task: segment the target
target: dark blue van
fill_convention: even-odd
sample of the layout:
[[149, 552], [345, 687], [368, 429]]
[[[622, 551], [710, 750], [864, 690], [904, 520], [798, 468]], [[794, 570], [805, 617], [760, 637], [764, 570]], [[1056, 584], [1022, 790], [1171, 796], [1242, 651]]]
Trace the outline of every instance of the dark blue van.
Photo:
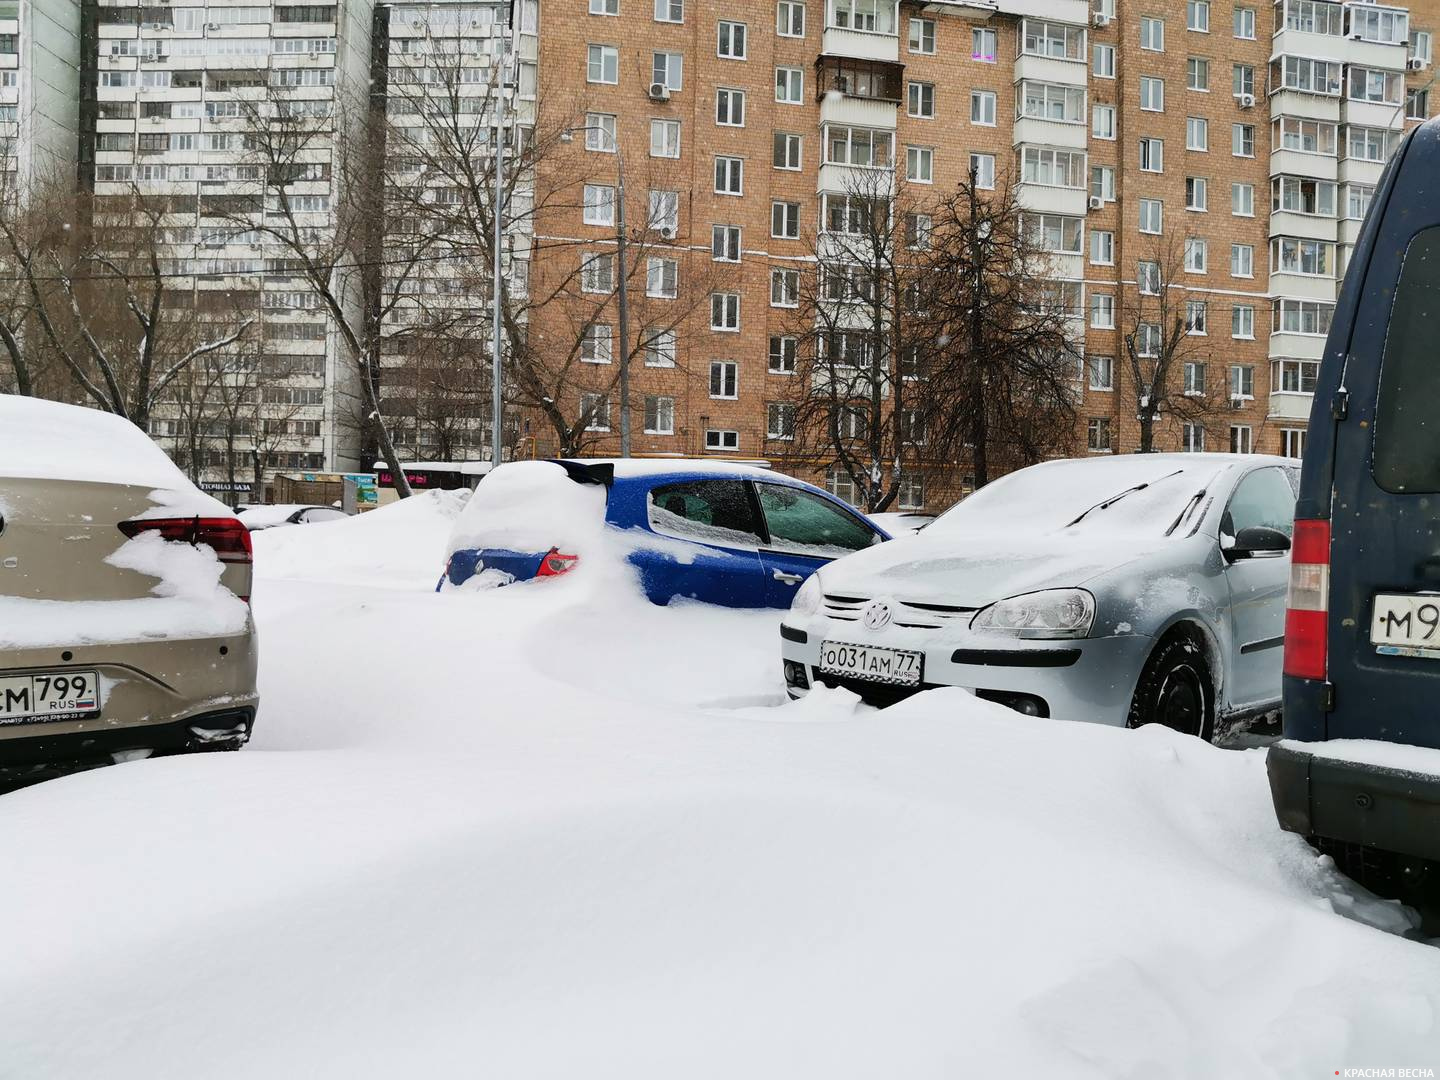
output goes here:
[[1410, 880], [1424, 873], [1440, 878], [1440, 808], [1440, 770], [1416, 769], [1400, 747], [1335, 745], [1337, 739], [1440, 748], [1440, 121], [1432, 121], [1409, 134], [1385, 170], [1344, 280], [1318, 374], [1297, 506], [1284, 655], [1283, 740], [1268, 751], [1268, 772], [1276, 811], [1283, 828], [1305, 835], [1363, 881]]

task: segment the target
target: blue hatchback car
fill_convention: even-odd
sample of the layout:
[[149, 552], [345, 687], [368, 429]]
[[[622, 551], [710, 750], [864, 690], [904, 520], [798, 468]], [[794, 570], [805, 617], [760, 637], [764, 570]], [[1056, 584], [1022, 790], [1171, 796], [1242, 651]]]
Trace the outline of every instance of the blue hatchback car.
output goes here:
[[[639, 530], [626, 557], [638, 571], [644, 593], [657, 604], [681, 597], [734, 608], [788, 608], [800, 584], [831, 560], [890, 539], [886, 532], [829, 493], [798, 480], [757, 467], [718, 462], [630, 459], [613, 461], [571, 460], [520, 463], [521, 467], [550, 466], [564, 471], [570, 482], [603, 491], [604, 525], [622, 533]], [[557, 535], [548, 550], [532, 542], [523, 550], [499, 546], [460, 546], [452, 551], [440, 586], [462, 584], [483, 571], [493, 571], [501, 583], [565, 574], [584, 558], [584, 552], [569, 550]], [[526, 515], [525, 499], [511, 499], [505, 513], [515, 518]], [[479, 485], [478, 499], [489, 485], [516, 466], [503, 466]], [[549, 472], [530, 474], [552, 484]]]

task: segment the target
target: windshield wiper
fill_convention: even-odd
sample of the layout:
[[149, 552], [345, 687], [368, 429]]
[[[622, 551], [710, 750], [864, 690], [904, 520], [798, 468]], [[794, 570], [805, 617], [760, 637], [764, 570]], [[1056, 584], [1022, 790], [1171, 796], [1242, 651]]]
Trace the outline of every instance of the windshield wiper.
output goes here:
[[1094, 511], [1107, 509], [1129, 495], [1146, 489], [1154, 484], [1182, 473], [1184, 469], [1177, 470], [1151, 481], [1144, 482], [1123, 490], [1092, 506], [1084, 511], [1071, 521], [1067, 523], [1066, 528], [1073, 527]]
[[1166, 531], [1164, 535], [1168, 537], [1173, 534], [1181, 524], [1203, 500], [1207, 493], [1207, 489], [1202, 488], [1189, 500], [1174, 521]]

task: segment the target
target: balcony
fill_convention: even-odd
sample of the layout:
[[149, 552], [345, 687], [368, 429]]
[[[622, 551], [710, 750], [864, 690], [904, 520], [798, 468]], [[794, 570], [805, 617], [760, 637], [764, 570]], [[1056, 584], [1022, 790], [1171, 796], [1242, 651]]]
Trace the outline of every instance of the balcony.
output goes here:
[[1291, 421], [1309, 421], [1313, 402], [1313, 393], [1300, 392], [1271, 391], [1267, 419]]
[[829, 26], [823, 31], [822, 44], [823, 53], [828, 56], [893, 63], [899, 63], [898, 34], [863, 31], [833, 26]]
[[825, 55], [818, 58], [815, 63], [816, 100], [824, 103], [836, 90], [847, 99], [896, 106], [903, 100], [904, 86], [903, 81], [904, 65], [898, 62], [887, 62]]
[[1303, 176], [1330, 181], [1338, 180], [1338, 158], [1333, 154], [1323, 154], [1280, 148], [1272, 151], [1270, 159], [1270, 174]]

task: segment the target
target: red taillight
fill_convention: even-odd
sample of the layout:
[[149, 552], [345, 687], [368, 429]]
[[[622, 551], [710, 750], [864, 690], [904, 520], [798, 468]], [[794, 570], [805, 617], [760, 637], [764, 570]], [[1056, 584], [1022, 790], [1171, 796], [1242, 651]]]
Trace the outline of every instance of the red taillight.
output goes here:
[[1328, 520], [1296, 520], [1294, 531], [1286, 619], [1283, 669], [1285, 674], [1302, 678], [1323, 680], [1327, 673], [1329, 580], [1331, 529]]
[[159, 533], [164, 540], [196, 544], [203, 544], [212, 548], [219, 559], [227, 563], [250, 564], [254, 561], [250, 532], [237, 518], [222, 518], [190, 517], [186, 518], [144, 518], [121, 522], [118, 527], [127, 536], [132, 537], [151, 532]]
[[568, 572], [578, 563], [579, 559], [578, 555], [560, 553], [557, 549], [553, 548], [543, 557], [536, 577], [545, 577], [562, 575]]

